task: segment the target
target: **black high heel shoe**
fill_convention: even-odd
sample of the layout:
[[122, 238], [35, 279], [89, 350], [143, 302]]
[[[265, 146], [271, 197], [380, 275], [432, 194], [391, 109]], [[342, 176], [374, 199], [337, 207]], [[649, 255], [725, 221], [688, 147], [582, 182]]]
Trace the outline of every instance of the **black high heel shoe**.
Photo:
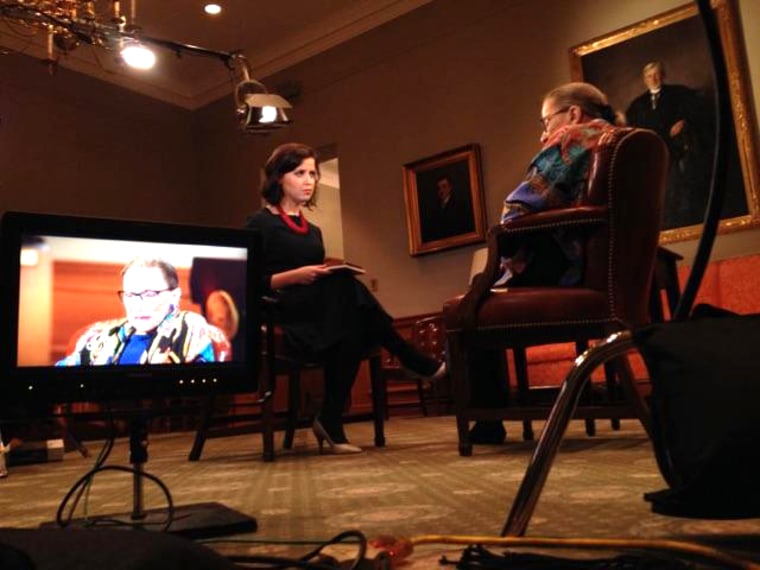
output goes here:
[[406, 366], [402, 363], [403, 368], [407, 374], [414, 377], [417, 376], [429, 382], [437, 382], [444, 378], [448, 373], [447, 363], [442, 360], [434, 371], [426, 373], [419, 372], [419, 366], [416, 370], [410, 366]]
[[326, 441], [329, 448], [329, 452], [336, 454], [352, 454], [361, 453], [364, 451], [359, 447], [346, 442], [340, 443], [334, 441], [330, 436], [324, 426], [320, 423], [319, 419], [315, 419], [312, 428], [314, 434], [317, 440], [320, 454], [324, 453], [323, 446]]
[[446, 361], [442, 361], [440, 365], [433, 375], [425, 377], [428, 381], [439, 381], [447, 375], [448, 371], [447, 365]]
[[448, 372], [446, 361], [434, 358], [420, 351], [408, 342], [404, 341], [394, 346], [389, 350], [398, 360], [403, 368], [411, 375], [421, 377], [429, 381], [437, 381], [443, 378]]

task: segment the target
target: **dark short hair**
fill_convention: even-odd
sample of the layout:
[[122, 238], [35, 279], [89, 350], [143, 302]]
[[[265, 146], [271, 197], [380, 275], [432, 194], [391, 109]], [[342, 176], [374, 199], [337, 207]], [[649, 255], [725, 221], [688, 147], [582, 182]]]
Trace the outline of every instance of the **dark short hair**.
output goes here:
[[167, 288], [171, 290], [176, 289], [179, 284], [179, 280], [177, 270], [171, 263], [159, 258], [136, 257], [127, 263], [123, 268], [121, 272], [122, 277], [133, 267], [145, 267], [149, 268], [154, 267], [158, 268], [161, 272], [167, 284]]
[[[275, 205], [280, 203], [283, 197], [283, 191], [280, 181], [282, 176], [296, 169], [306, 158], [314, 158], [318, 177], [319, 173], [318, 156], [316, 150], [307, 145], [299, 143], [286, 143], [277, 147], [271, 154], [264, 167], [263, 179], [260, 187], [261, 195], [267, 203]], [[305, 206], [310, 207], [316, 204], [316, 197], [317, 193], [315, 187], [315, 191]]]

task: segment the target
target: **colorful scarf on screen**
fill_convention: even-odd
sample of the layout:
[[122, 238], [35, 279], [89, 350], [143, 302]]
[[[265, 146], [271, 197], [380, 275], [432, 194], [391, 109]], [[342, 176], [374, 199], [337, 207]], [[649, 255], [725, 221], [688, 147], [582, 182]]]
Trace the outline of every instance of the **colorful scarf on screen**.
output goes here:
[[[152, 334], [152, 339], [136, 364], [175, 364], [187, 362], [209, 362], [216, 361], [210, 328], [203, 316], [187, 311], [176, 311], [167, 316]], [[78, 339], [73, 353], [56, 363], [57, 366], [94, 365], [119, 364], [124, 350], [135, 331], [124, 318], [94, 323]]]

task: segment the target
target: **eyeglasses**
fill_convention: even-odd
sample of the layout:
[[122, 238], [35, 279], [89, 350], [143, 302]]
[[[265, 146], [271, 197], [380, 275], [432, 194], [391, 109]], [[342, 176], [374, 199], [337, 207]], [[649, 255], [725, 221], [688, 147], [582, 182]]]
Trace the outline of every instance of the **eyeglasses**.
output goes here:
[[549, 114], [545, 117], [540, 118], [539, 121], [541, 125], [544, 132], [546, 132], [548, 128], [548, 125], [551, 119], [557, 115], [565, 112], [569, 110], [571, 106], [567, 106], [560, 109]]
[[139, 299], [142, 301], [149, 300], [153, 300], [158, 297], [159, 294], [171, 290], [167, 288], [162, 290], [147, 290], [140, 292], [132, 292], [121, 290], [117, 291], [119, 298], [123, 301], [129, 301]]

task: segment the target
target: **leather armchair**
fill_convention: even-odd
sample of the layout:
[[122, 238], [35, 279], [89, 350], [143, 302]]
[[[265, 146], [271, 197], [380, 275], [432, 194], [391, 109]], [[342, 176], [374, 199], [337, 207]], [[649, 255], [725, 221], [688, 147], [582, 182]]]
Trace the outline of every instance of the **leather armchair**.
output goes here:
[[[650, 290], [657, 253], [668, 159], [665, 143], [654, 133], [645, 129], [619, 128], [602, 140], [593, 158], [587, 190], [576, 206], [532, 214], [492, 227], [487, 235], [488, 257], [484, 271], [476, 277], [467, 293], [447, 301], [443, 306], [444, 323], [447, 330], [460, 454], [469, 455], [473, 452], [468, 430], [470, 420], [516, 419], [525, 421], [547, 416], [548, 408], [536, 409], [524, 401], [498, 409], [477, 407], [472, 403], [470, 387], [478, 379], [470, 378], [469, 361], [476, 349], [513, 350], [518, 358], [527, 346], [574, 341], [580, 346], [620, 330], [642, 325], [650, 321]], [[493, 284], [499, 277], [502, 256], [515, 248], [515, 243], [562, 227], [577, 234], [584, 244], [584, 276], [577, 286], [515, 287], [492, 291]], [[623, 417], [609, 411], [589, 410], [587, 417]], [[622, 388], [633, 389], [631, 375]], [[527, 378], [518, 378], [518, 383], [527, 384]], [[636, 415], [644, 414], [640, 407]], [[629, 406], [627, 416], [633, 415]]]

